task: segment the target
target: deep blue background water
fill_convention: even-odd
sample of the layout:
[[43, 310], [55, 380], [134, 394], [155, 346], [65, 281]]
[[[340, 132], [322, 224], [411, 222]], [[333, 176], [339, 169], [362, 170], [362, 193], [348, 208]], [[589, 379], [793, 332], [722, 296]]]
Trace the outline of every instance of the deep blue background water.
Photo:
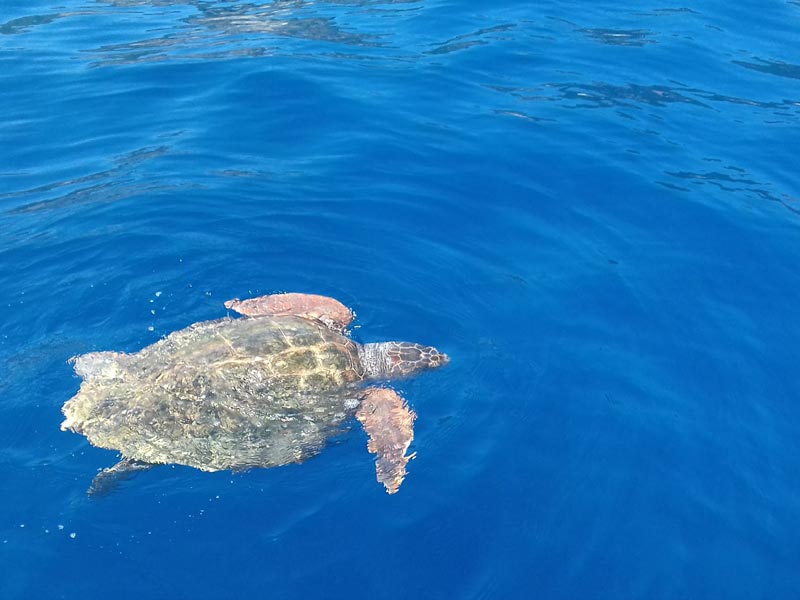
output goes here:
[[[797, 598], [800, 587], [800, 176], [800, 3], [794, 1], [674, 4], [609, 2], [284, 1], [266, 4], [141, 0], [10, 3], [0, 4], [0, 574], [0, 598], [57, 598]], [[434, 344], [453, 355], [450, 367], [397, 385], [419, 415], [409, 477], [395, 497], [383, 493], [359, 428], [306, 464], [234, 475], [165, 467], [141, 474], [107, 499], [89, 500], [84, 493], [95, 472], [118, 458], [59, 428], [61, 406], [79, 387], [67, 358], [91, 350], [135, 351], [192, 322], [222, 316], [226, 299], [287, 290], [332, 294], [358, 311], [357, 340], [407, 339]]]

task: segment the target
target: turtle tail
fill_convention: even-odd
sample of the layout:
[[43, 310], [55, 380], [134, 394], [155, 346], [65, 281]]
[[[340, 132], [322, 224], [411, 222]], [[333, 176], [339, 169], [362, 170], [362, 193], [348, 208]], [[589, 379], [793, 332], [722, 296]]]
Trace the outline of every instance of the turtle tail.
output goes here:
[[122, 360], [129, 355], [124, 353], [109, 351], [104, 352], [93, 352], [73, 357], [69, 361], [74, 367], [76, 374], [87, 380], [92, 379], [117, 379], [121, 377], [124, 371], [122, 364]]

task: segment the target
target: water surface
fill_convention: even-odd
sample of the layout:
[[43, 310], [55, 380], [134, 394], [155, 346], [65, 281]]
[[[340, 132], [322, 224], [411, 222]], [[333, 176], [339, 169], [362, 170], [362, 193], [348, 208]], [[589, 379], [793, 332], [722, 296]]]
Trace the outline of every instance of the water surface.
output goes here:
[[[426, 598], [794, 598], [800, 583], [800, 415], [797, 370], [800, 286], [800, 192], [796, 157], [800, 148], [800, 6], [797, 2], [648, 4], [613, 2], [284, 1], [265, 3], [145, 0], [32, 2], [0, 8], [0, 389], [0, 595], [4, 598], [217, 598], [221, 597]], [[333, 295], [356, 310], [359, 342], [405, 339], [434, 344], [452, 356], [451, 366], [396, 385], [419, 415], [408, 478], [394, 497], [383, 492], [359, 427], [307, 464], [235, 474], [166, 467], [143, 473], [101, 502], [84, 496], [93, 475], [118, 457], [60, 429], [60, 406], [79, 388], [67, 358], [93, 350], [135, 351], [190, 323], [222, 316], [224, 300], [282, 290]]]

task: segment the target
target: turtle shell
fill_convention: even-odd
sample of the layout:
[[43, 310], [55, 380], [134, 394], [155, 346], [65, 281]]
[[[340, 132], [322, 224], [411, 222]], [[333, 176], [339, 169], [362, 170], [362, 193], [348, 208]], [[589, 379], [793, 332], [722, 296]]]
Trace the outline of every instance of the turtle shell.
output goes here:
[[96, 446], [120, 451], [124, 456], [146, 462], [184, 464], [207, 471], [275, 466], [303, 460], [319, 451], [330, 436], [337, 433], [359, 404], [359, 384], [364, 376], [356, 342], [317, 322], [295, 317], [259, 317], [241, 319], [228, 318], [198, 323], [176, 332], [134, 354], [103, 352], [76, 357], [75, 369], [85, 379], [78, 393], [64, 405], [65, 422], [62, 427], [83, 434]]

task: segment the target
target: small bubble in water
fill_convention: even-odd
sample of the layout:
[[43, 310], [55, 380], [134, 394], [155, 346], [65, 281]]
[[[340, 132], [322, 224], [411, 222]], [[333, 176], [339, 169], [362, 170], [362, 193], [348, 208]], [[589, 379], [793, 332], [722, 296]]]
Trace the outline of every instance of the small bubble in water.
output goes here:
[[71, 539], [75, 539], [77, 534], [75, 532], [71, 532], [69, 535], [69, 536]]
[[162, 295], [162, 291], [157, 291], [155, 294], [156, 297], [160, 297]]
[[62, 530], [64, 529], [64, 525], [62, 524], [58, 524], [60, 525], [57, 525], [58, 530]]
[[152, 325], [148, 327], [148, 331], [154, 331], [154, 325], [153, 327]]
[[150, 310], [152, 311], [150, 311], [152, 315], [155, 315], [156, 313], [157, 312], [153, 309]]
[[20, 528], [24, 528], [25, 526], [25, 524], [23, 523], [19, 525]]

